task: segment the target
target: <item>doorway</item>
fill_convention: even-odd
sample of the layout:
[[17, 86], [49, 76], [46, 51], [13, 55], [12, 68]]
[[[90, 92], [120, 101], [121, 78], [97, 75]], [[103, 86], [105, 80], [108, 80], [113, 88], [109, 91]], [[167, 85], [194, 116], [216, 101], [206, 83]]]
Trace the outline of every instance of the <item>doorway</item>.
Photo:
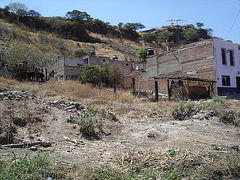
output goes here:
[[237, 91], [237, 93], [240, 93], [240, 77], [236, 77]]

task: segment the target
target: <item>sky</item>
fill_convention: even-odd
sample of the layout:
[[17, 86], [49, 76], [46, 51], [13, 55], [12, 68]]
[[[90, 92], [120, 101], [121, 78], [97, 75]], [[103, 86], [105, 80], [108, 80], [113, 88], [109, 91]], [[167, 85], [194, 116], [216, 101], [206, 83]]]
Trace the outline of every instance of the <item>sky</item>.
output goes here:
[[184, 25], [191, 24], [196, 25], [196, 22], [204, 23], [204, 28], [211, 28], [213, 31], [213, 36], [221, 38], [225, 40], [231, 40], [232, 42], [240, 44], [240, 0], [20, 0], [14, 1], [4, 0], [0, 0], [0, 7], [3, 8], [12, 2], [19, 2], [25, 4], [29, 10], [34, 10], [40, 13], [42, 16], [49, 17], [59, 16], [64, 17], [68, 11], [77, 10], [88, 13], [92, 18], [101, 20], [105, 22], [108, 22], [112, 25], [118, 25], [118, 23], [141, 23], [146, 27], [145, 30], [153, 28], [157, 28], [171, 24], [171, 20], [180, 20], [179, 25]]

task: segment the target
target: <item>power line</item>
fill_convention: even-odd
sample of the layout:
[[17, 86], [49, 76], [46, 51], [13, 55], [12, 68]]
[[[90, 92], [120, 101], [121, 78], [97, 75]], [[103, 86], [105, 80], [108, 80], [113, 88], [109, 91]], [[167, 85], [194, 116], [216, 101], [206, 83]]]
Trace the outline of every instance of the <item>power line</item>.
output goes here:
[[229, 34], [231, 31], [240, 13], [240, 8], [235, 19], [230, 29], [224, 39], [226, 39]]

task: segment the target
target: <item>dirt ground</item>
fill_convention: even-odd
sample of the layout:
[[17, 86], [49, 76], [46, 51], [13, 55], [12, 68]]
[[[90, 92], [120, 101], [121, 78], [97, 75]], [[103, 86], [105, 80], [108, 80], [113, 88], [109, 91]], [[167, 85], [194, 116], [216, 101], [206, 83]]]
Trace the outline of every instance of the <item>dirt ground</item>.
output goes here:
[[[111, 105], [115, 111], [117, 122], [110, 119], [104, 119], [101, 121], [103, 125], [103, 132], [99, 133], [99, 139], [89, 139], [81, 136], [78, 124], [68, 122], [71, 117], [76, 116], [79, 111], [74, 112], [70, 112], [64, 108], [51, 105], [50, 101], [62, 100], [60, 99], [40, 99], [39, 97], [29, 98], [17, 100], [4, 99], [0, 100], [1, 124], [1, 129], [0, 134], [2, 135], [12, 127], [11, 131], [8, 135], [9, 143], [17, 143], [17, 139], [22, 139], [36, 141], [39, 139], [45, 139], [54, 143], [49, 147], [38, 147], [37, 150], [50, 151], [54, 159], [58, 162], [83, 165], [88, 164], [99, 165], [110, 161], [115, 157], [131, 152], [164, 151], [168, 148], [185, 149], [195, 152], [206, 152], [213, 147], [226, 148], [240, 145], [240, 132], [238, 127], [221, 122], [218, 118], [210, 114], [204, 117], [196, 116], [190, 118], [182, 121], [173, 119], [163, 107], [169, 103], [164, 101], [156, 102], [146, 102], [140, 99], [137, 100], [133, 103], [112, 103]], [[31, 153], [36, 153], [28, 148], [11, 148], [11, 150], [18, 154]], [[8, 158], [12, 153], [8, 149], [0, 148], [0, 156]], [[84, 99], [79, 103], [85, 108], [90, 101]], [[12, 118], [16, 120], [13, 125], [3, 124]], [[3, 143], [3, 138], [1, 144], [7, 144], [7, 142]], [[106, 106], [104, 105], [95, 105], [98, 106]]]

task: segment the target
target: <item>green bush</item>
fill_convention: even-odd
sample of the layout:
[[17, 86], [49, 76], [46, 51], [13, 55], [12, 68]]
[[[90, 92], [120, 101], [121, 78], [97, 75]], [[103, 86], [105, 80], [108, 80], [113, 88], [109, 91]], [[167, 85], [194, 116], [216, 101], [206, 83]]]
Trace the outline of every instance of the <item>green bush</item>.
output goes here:
[[84, 112], [85, 113], [79, 114], [81, 115], [77, 118], [76, 123], [80, 126], [80, 130], [83, 136], [86, 137], [90, 138], [95, 137], [97, 136], [96, 129], [97, 129], [101, 130], [102, 126], [102, 125], [92, 114]]
[[81, 79], [84, 84], [89, 83], [93, 85], [97, 85], [101, 83], [102, 81], [102, 74], [100, 66], [86, 65], [85, 68], [84, 72], [81, 75]]
[[185, 37], [187, 41], [194, 42], [199, 40], [199, 36], [198, 31], [194, 29], [189, 29], [191, 30], [188, 30], [184, 36]]
[[217, 94], [213, 94], [212, 96], [211, 94], [211, 98], [215, 104], [216, 103], [217, 103], [221, 105], [224, 105], [226, 101], [224, 97], [216, 95]]
[[147, 50], [150, 48], [146, 47], [142, 47], [144, 48], [140, 48], [137, 52], [137, 58], [145, 60], [147, 57]]
[[192, 101], [181, 101], [178, 103], [173, 105], [172, 109], [171, 107], [171, 112], [172, 116], [174, 116], [176, 118], [180, 116], [190, 116], [195, 112], [200, 111], [199, 106], [196, 106], [196, 103]]
[[143, 36], [143, 40], [146, 42], [152, 43], [152, 42], [157, 40], [157, 35], [155, 34], [149, 33], [151, 34], [146, 34]]
[[32, 157], [29, 155], [24, 156], [26, 157], [19, 157], [19, 158], [14, 154], [12, 161], [8, 162], [3, 160], [0, 160], [0, 179], [32, 179], [46, 179], [49, 177], [54, 178], [57, 176], [56, 173], [56, 168], [50, 163], [49, 158], [47, 154], [39, 153]]

